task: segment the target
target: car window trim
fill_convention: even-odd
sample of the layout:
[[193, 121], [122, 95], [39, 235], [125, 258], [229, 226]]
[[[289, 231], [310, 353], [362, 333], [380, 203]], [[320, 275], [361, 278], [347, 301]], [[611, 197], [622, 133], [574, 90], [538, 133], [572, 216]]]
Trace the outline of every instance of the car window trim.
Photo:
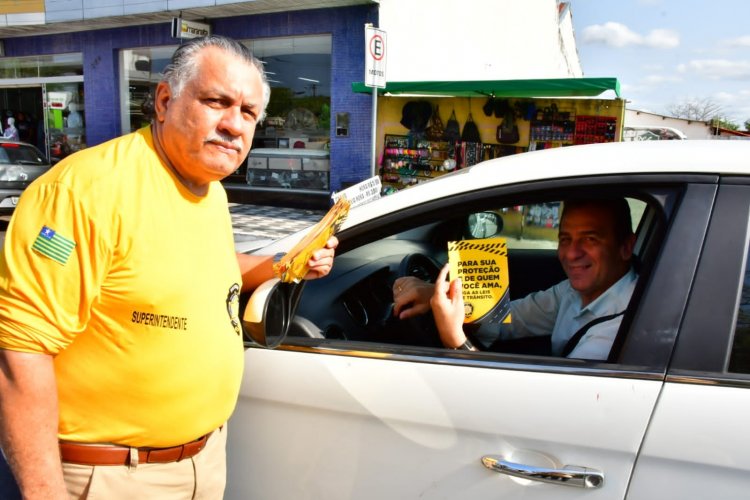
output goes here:
[[[499, 196], [509, 201], [516, 197], [520, 198], [527, 195], [531, 190], [539, 200], [555, 198], [555, 191], [564, 190], [571, 192], [579, 191], [582, 195], [589, 193], [587, 186], [594, 184], [624, 192], [653, 191], [660, 185], [669, 186], [688, 184], [716, 184], [720, 176], [709, 174], [652, 174], [614, 175], [606, 174], [602, 175], [535, 181], [490, 187], [457, 194], [448, 198], [444, 198], [409, 207], [389, 214], [375, 221], [368, 221], [343, 230], [338, 234], [340, 242], [337, 252], [342, 253], [361, 244], [361, 240], [372, 240], [374, 235], [381, 237], [398, 232], [411, 224], [406, 223], [423, 212], [433, 212], [432, 223], [453, 214], [455, 204], [467, 207], [475, 206], [478, 211], [484, 208]], [[534, 199], [523, 198], [528, 203]], [[644, 186], [649, 186], [648, 190], [640, 189]], [[672, 207], [666, 206], [668, 212]]]
[[[560, 196], [560, 190], [567, 191], [566, 196], [578, 191], [586, 193], [592, 184], [596, 184], [599, 194], [609, 189], [614, 194], [624, 194], [630, 196], [642, 195], [657, 199], [669, 216], [681, 191], [690, 191], [688, 186], [704, 186], [703, 193], [695, 187], [691, 192], [698, 198], [711, 197], [710, 192], [716, 189], [717, 175], [704, 175], [637, 174], [633, 175], [603, 175], [530, 182], [489, 188], [460, 194], [389, 214], [374, 221], [365, 222], [340, 233], [340, 253], [361, 245], [360, 239], [371, 241], [399, 230], [398, 226], [406, 228], [417, 215], [428, 211], [436, 213], [433, 217], [438, 218], [458, 205], [484, 207], [491, 199], [496, 205], [498, 197], [503, 197], [503, 204], [520, 197], [526, 202], [532, 199], [549, 199]], [[684, 311], [684, 302], [677, 301], [667, 323], [663, 315], [656, 313], [657, 318], [650, 318], [650, 324], [641, 326], [645, 319], [639, 313], [650, 295], [646, 294], [640, 301], [631, 324], [631, 331], [655, 331], [668, 332], [659, 342], [647, 334], [641, 347], [626, 342], [620, 358], [614, 363], [593, 363], [577, 369], [587, 373], [599, 370], [618, 372], [623, 371], [664, 376], [676, 333]], [[339, 354], [352, 352], [352, 347], [348, 343], [342, 346], [340, 341], [322, 341], [313, 339], [319, 345], [293, 345], [296, 339], [278, 349], [298, 349], [324, 354]], [[429, 362], [443, 357], [411, 354], [408, 346], [394, 345], [394, 352], [389, 352], [387, 357], [406, 356], [409, 360]], [[569, 360], [554, 357], [541, 361], [537, 357], [532, 366], [544, 366], [544, 370], [554, 370], [569, 363], [588, 363], [580, 360]], [[515, 359], [504, 359], [502, 353], [486, 353], [489, 357], [485, 362], [508, 366], [519, 366], [518, 355], [509, 355]], [[446, 357], [463, 365], [464, 355], [446, 350]], [[373, 358], [383, 359], [383, 350], [371, 348]], [[688, 222], [683, 222], [677, 226], [684, 229]], [[662, 249], [667, 243], [668, 235], [662, 243]], [[472, 362], [474, 354], [470, 354], [467, 359]], [[679, 242], [674, 242], [672, 246], [679, 247]], [[696, 200], [688, 199], [691, 204]], [[668, 273], [662, 270], [662, 276]], [[381, 236], [373, 236], [380, 232]]]
[[[614, 367], [611, 363], [542, 356], [529, 356], [488, 352], [455, 351], [432, 348], [426, 348], [407, 346], [390, 346], [351, 341], [297, 338], [274, 348], [278, 351], [284, 351], [331, 355], [402, 362], [433, 364], [505, 370], [587, 376], [613, 377], [646, 380], [664, 380], [664, 370], [638, 366], [629, 366], [618, 364]], [[246, 342], [245, 348], [264, 348]]]
[[[737, 270], [744, 270], [750, 219], [750, 187], [746, 183], [726, 182], [722, 179], [696, 276], [695, 283], [689, 299], [688, 309], [675, 348], [675, 353], [669, 369], [670, 374], [690, 375], [696, 378], [705, 378], [709, 376], [725, 376], [731, 351], [737, 312], [744, 274]], [[711, 331], [711, 335], [705, 335], [706, 330]], [[742, 378], [743, 374], [732, 374]], [[750, 373], [743, 376], [750, 378]]]

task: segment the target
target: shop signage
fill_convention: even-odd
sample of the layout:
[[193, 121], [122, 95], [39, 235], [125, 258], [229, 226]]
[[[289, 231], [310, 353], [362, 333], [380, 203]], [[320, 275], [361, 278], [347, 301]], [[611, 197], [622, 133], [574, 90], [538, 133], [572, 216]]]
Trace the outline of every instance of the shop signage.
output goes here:
[[57, 109], [64, 110], [67, 106], [69, 100], [71, 96], [69, 92], [65, 92], [49, 91], [47, 95], [48, 107], [52, 109]]
[[179, 18], [172, 18], [171, 33], [173, 38], [186, 39], [190, 39], [211, 35], [211, 28], [209, 24], [189, 21]]
[[365, 53], [365, 75], [364, 82], [367, 87], [385, 88], [386, 84], [386, 32], [382, 30], [375, 28], [370, 25], [365, 25], [366, 48]]

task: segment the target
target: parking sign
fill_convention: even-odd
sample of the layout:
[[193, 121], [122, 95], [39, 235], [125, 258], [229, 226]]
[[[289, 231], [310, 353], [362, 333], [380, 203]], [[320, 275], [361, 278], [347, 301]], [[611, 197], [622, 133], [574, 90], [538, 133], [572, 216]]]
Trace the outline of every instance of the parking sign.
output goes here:
[[366, 47], [365, 54], [366, 58], [365, 65], [365, 85], [369, 87], [384, 88], [386, 85], [386, 32], [368, 25], [365, 28]]

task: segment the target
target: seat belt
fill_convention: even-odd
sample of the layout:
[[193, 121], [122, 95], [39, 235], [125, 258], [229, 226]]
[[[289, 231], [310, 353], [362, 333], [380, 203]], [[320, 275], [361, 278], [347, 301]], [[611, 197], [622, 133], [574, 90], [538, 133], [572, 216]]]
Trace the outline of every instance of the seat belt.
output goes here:
[[587, 333], [590, 328], [596, 325], [613, 319], [624, 314], [624, 310], [618, 313], [596, 318], [584, 325], [569, 339], [564, 348], [561, 355], [566, 357], [572, 352], [579, 342], [582, 337]]

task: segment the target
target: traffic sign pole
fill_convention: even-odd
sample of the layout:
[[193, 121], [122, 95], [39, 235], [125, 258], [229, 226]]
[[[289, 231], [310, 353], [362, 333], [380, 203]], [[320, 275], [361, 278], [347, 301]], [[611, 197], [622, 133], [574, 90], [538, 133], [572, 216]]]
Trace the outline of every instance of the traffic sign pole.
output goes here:
[[377, 149], [376, 145], [377, 137], [377, 106], [378, 88], [385, 88], [386, 84], [386, 76], [385, 72], [386, 64], [386, 35], [385, 31], [374, 28], [369, 22], [365, 26], [365, 76], [364, 81], [366, 86], [372, 87], [372, 123], [371, 146], [371, 171], [373, 176], [377, 175], [377, 160], [376, 155]]

